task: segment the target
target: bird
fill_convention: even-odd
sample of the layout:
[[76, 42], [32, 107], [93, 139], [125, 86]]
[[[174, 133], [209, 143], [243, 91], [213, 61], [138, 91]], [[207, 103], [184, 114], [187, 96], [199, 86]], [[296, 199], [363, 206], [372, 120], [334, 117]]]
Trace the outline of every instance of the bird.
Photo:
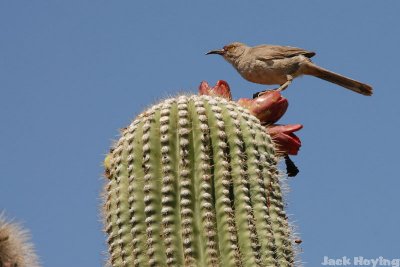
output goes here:
[[311, 75], [351, 90], [360, 94], [368, 96], [372, 95], [373, 91], [372, 86], [352, 79], [323, 68], [313, 63], [310, 59], [317, 53], [299, 48], [289, 46], [269, 45], [265, 44], [252, 47], [239, 42], [234, 42], [224, 46], [222, 49], [208, 51], [205, 55], [215, 54], [220, 55], [235, 68], [242, 77], [247, 80], [254, 83], [266, 85], [281, 85], [275, 90], [280, 91], [285, 90], [292, 82], [294, 78], [304, 75]]

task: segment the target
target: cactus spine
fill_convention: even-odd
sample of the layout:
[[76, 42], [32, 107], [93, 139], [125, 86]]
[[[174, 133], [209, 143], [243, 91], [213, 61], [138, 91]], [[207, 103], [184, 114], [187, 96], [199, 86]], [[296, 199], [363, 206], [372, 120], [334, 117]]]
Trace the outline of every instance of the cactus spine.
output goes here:
[[109, 179], [105, 189], [104, 217], [109, 246], [110, 262], [113, 267], [142, 266], [276, 266], [294, 266], [294, 254], [278, 177], [277, 162], [272, 142], [257, 118], [235, 103], [221, 98], [205, 96], [180, 96], [161, 102], [140, 115], [122, 133], [121, 137], [106, 160], [106, 171]]

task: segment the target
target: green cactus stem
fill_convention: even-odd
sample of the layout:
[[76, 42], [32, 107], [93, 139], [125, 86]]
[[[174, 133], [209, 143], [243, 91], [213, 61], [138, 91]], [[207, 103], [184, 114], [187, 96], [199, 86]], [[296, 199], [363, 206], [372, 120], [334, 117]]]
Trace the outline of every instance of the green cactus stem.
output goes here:
[[219, 266], [223, 267], [238, 266], [244, 267], [263, 266], [294, 266], [295, 259], [290, 230], [285, 213], [277, 166], [277, 159], [273, 143], [258, 119], [236, 103], [222, 98], [206, 96], [183, 96], [163, 101], [139, 115], [122, 133], [121, 137], [105, 160], [108, 182], [105, 187], [104, 206], [105, 227], [108, 237], [110, 264], [115, 267], [146, 266]]

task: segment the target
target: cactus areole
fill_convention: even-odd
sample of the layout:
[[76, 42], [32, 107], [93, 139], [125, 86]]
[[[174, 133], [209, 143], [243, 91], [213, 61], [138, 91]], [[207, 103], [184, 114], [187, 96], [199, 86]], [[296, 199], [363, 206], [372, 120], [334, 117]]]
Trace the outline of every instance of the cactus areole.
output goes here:
[[105, 228], [108, 238], [110, 264], [115, 267], [176, 266], [214, 266], [225, 267], [236, 266], [249, 267], [294, 266], [295, 258], [290, 228], [284, 210], [284, 204], [277, 169], [277, 157], [273, 143], [265, 128], [249, 110], [228, 99], [210, 95], [192, 96], [181, 95], [161, 102], [142, 113], [125, 129], [105, 161], [107, 181], [105, 188], [104, 205]]

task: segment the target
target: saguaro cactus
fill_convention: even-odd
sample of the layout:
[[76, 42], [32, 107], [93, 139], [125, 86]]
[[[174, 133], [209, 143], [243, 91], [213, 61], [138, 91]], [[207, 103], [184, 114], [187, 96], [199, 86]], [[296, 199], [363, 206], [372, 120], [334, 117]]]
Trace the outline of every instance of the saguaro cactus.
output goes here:
[[284, 208], [277, 167], [277, 158], [273, 142], [258, 119], [246, 109], [234, 102], [216, 96], [189, 96], [183, 95], [163, 101], [142, 113], [126, 128], [122, 130], [122, 135], [105, 160], [108, 182], [105, 187], [104, 206], [105, 228], [108, 235], [110, 262], [113, 267], [134, 266], [249, 266], [293, 266], [295, 261], [290, 230]]
[[18, 224], [14, 222], [10, 222], [5, 218], [4, 214], [0, 213], [0, 267], [39, 267], [40, 265], [38, 259], [34, 250], [34, 246], [30, 243], [28, 231], [21, 228]]

